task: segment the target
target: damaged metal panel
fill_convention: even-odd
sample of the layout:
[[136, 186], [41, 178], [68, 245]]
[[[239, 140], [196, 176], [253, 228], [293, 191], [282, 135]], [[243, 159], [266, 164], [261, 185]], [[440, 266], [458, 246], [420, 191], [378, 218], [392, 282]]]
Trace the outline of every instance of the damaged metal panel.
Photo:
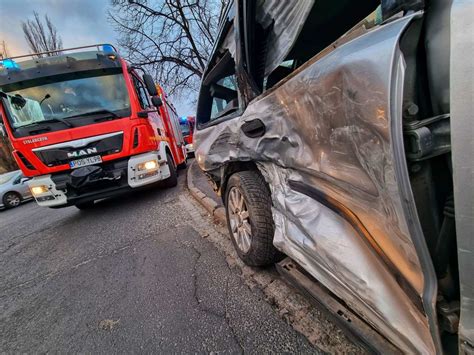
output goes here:
[[222, 44], [222, 48], [228, 50], [232, 58], [236, 58], [236, 48], [235, 39], [234, 26], [232, 25], [229, 30]]
[[453, 0], [451, 11], [451, 73], [451, 124], [453, 169], [456, 230], [458, 253], [460, 288], [461, 314], [459, 327], [460, 347], [460, 354], [474, 354], [474, 232], [474, 208], [473, 204], [474, 196], [474, 140], [474, 122], [473, 117], [474, 107], [473, 86], [474, 70], [474, 63], [472, 59], [474, 55], [474, 24], [473, 20], [474, 12], [474, 1]]
[[348, 221], [337, 213], [315, 199], [295, 191], [293, 182], [302, 178], [298, 174], [265, 162], [262, 171], [268, 180], [272, 182], [271, 186], [274, 206], [273, 213], [276, 230], [274, 240], [275, 246], [294, 259], [314, 277], [346, 302], [350, 308], [357, 310], [359, 315], [367, 320], [404, 352], [433, 353], [433, 347], [426, 339], [430, 339], [429, 330], [424, 316], [414, 305], [400, 287], [395, 277]]
[[[425, 314], [436, 294], [436, 289], [430, 288], [427, 299], [425, 293], [426, 282], [409, 225], [417, 222], [416, 214], [411, 216], [406, 207], [407, 199], [414, 204], [406, 192], [397, 167], [401, 142], [394, 141], [394, 128], [402, 130], [401, 113], [404, 66], [403, 57], [398, 47], [400, 36], [416, 15], [397, 20], [342, 45], [323, 57], [312, 59], [281, 85], [251, 102], [242, 116], [196, 132], [197, 159], [202, 169], [218, 176], [220, 168], [233, 161], [257, 161], [271, 188], [276, 228], [275, 245], [298, 262], [311, 274], [346, 301], [370, 323], [404, 351], [411, 352], [434, 353], [436, 348], [433, 340], [437, 335], [436, 327], [431, 325]], [[263, 137], [248, 137], [241, 130], [242, 125], [258, 119], [266, 126]], [[321, 197], [330, 197], [338, 208], [331, 208], [313, 195], [314, 190]], [[310, 192], [297, 191], [298, 187], [309, 187]], [[429, 302], [421, 306], [421, 298]]]
[[283, 62], [288, 54], [291, 50], [294, 43], [304, 25], [306, 19], [314, 4], [314, 0], [296, 1], [266, 0], [259, 0], [257, 4], [257, 12], [256, 17], [258, 22], [265, 28], [271, 27], [271, 31], [267, 40], [268, 52], [265, 65], [265, 75], [267, 76]]

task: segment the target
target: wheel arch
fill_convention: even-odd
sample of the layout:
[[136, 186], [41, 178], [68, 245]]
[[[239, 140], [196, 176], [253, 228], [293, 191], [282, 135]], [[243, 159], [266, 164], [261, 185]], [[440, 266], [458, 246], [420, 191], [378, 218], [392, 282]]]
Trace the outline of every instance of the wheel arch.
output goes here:
[[173, 160], [174, 162], [174, 158], [173, 156], [170, 148], [168, 147], [170, 146], [166, 146], [165, 150], [166, 154], [170, 156]]
[[[169, 154], [173, 160], [174, 162], [174, 158], [168, 143], [165, 141], [160, 141], [158, 148], [159, 155], [160, 161], [167, 161], [167, 157], [166, 154]], [[163, 154], [159, 154], [162, 153], [164, 152], [164, 157]]]
[[4, 200], [6, 195], [10, 193], [13, 193], [20, 197], [20, 202], [24, 200], [24, 199], [21, 193], [15, 190], [8, 190], [4, 192], [1, 197], [1, 201], [4, 203], [5, 202]]
[[220, 197], [225, 204], [225, 193], [229, 179], [232, 175], [238, 172], [245, 171], [256, 171], [259, 175], [261, 173], [257, 166], [255, 162], [251, 161], [233, 161], [235, 162], [230, 162], [221, 167], [220, 182], [218, 190]]

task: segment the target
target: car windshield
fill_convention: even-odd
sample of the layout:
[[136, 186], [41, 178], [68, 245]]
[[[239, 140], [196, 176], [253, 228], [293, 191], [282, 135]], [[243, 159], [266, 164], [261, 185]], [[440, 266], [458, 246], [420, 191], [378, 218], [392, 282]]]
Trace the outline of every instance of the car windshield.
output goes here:
[[0, 175], [0, 185], [1, 185], [5, 184], [11, 180], [16, 176], [18, 172], [16, 171], [12, 172], [3, 174]]
[[36, 124], [46, 121], [55, 121], [66, 120], [71, 117], [75, 117], [96, 112], [114, 112], [130, 108], [130, 104], [123, 74], [113, 74], [75, 79], [50, 83], [9, 92], [5, 101], [9, 107], [11, 124], [13, 129]]
[[180, 125], [183, 136], [186, 136], [190, 134], [190, 127], [188, 123], [189, 122], [181, 122]]

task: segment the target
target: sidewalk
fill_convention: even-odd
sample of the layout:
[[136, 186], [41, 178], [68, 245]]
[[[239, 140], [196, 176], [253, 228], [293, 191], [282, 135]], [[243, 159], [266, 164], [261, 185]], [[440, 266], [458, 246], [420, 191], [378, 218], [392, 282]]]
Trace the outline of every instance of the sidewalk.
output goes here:
[[205, 174], [201, 170], [195, 160], [193, 160], [190, 165], [187, 172], [187, 181], [188, 187], [191, 193], [214, 217], [217, 221], [225, 225], [226, 224], [225, 209], [224, 209], [221, 197], [215, 193], [210, 182]]

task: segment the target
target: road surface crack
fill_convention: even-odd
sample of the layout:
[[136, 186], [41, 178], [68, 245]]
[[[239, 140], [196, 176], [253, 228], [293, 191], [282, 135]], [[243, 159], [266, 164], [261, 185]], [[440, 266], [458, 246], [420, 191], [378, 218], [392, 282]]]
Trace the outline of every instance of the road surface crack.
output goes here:
[[193, 297], [196, 303], [199, 310], [207, 314], [209, 314], [222, 319], [226, 323], [235, 342], [239, 347], [242, 353], [244, 352], [244, 347], [238, 335], [236, 330], [231, 323], [231, 318], [228, 309], [229, 283], [229, 277], [226, 278], [224, 293], [224, 312], [217, 312], [204, 306], [198, 295], [198, 267], [202, 254], [194, 245], [189, 244], [185, 244], [181, 242], [180, 244], [186, 247], [190, 247], [196, 256], [194, 262], [192, 270], [193, 286]]
[[231, 331], [232, 334], [234, 339], [239, 346], [243, 354], [245, 351], [244, 344], [243, 346], [242, 342], [238, 336], [236, 331], [232, 324], [231, 323], [231, 318], [228, 309], [229, 286], [229, 278], [228, 276], [226, 280], [225, 293], [225, 299], [224, 303], [225, 315], [225, 319], [226, 323]]

